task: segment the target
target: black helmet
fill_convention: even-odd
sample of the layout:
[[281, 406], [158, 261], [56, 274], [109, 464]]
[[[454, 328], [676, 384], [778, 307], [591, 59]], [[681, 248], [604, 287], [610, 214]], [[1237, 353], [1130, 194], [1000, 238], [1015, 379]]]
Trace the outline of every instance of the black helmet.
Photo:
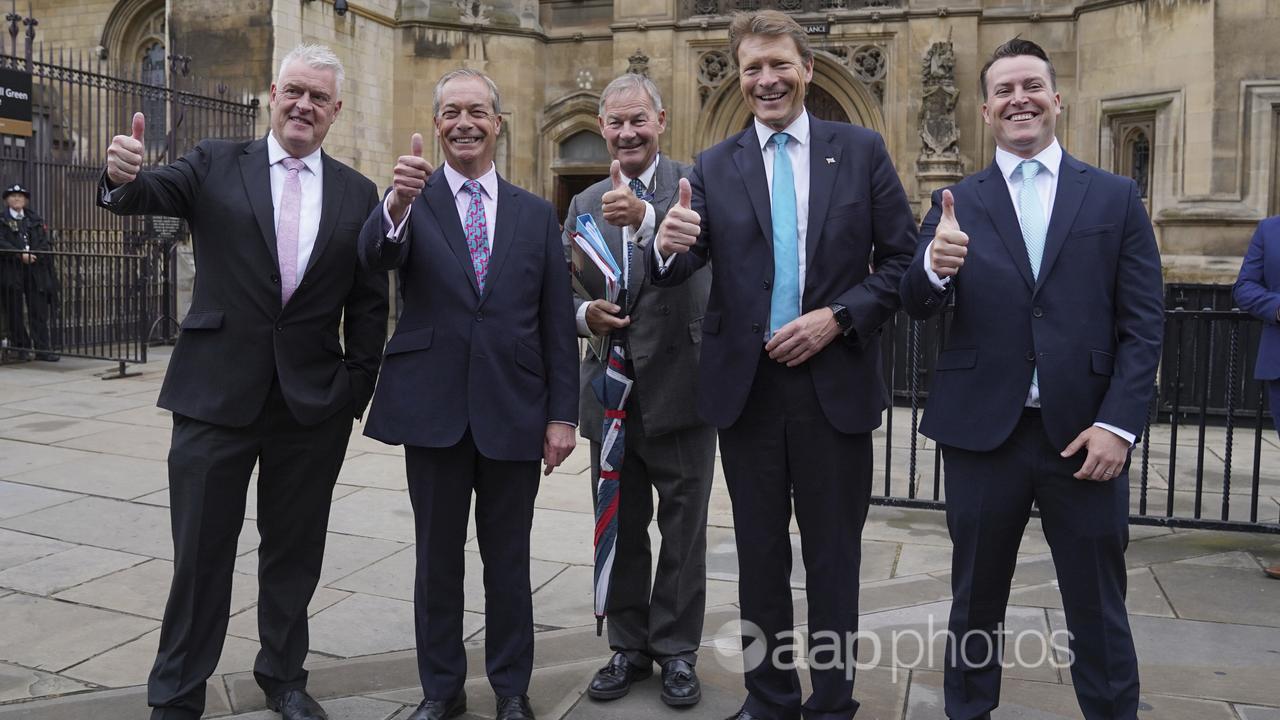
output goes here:
[[3, 197], [6, 198], [11, 194], [20, 193], [30, 199], [30, 193], [24, 186], [19, 183], [15, 183], [7, 188], [3, 191]]

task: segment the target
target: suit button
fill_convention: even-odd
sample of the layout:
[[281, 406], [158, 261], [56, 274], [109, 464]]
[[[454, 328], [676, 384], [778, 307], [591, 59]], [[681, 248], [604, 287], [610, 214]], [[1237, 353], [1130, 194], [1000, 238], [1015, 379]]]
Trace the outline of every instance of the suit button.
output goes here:
[[484, 317], [483, 313], [478, 311], [475, 317], [476, 322], [479, 322], [483, 321]]
[[277, 274], [272, 274], [270, 277], [270, 281], [274, 284], [280, 284], [280, 276]]
[[1039, 318], [1043, 317], [1043, 309], [1038, 306], [1034, 308], [1032, 313], [1034, 318]]
[[282, 325], [277, 325], [276, 328], [275, 328], [277, 332], [282, 332], [284, 328], [283, 327]]
[[664, 305], [660, 307], [660, 313], [663, 315], [670, 315], [670, 309], [668, 305]]
[[1035, 358], [1035, 353], [1032, 351], [1026, 351], [1025, 358], [1027, 361], [1034, 362]]
[[751, 333], [759, 333], [761, 330], [761, 326], [757, 323], [753, 323], [751, 327]]
[[764, 280], [762, 284], [763, 285], [763, 289], [768, 290], [770, 289], [771, 285], [771, 284], [770, 280]]

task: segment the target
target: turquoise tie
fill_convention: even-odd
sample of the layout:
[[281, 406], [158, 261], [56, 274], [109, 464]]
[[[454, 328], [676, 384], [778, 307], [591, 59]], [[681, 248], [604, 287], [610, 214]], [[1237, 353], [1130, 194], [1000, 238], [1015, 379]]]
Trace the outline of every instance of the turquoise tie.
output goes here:
[[1042, 166], [1037, 160], [1024, 160], [1020, 165], [1022, 181], [1019, 197], [1019, 213], [1020, 225], [1034, 279], [1038, 279], [1044, 249], [1047, 230], [1047, 223], [1039, 194], [1035, 186], [1035, 178]]
[[791, 137], [784, 133], [776, 133], [771, 139], [775, 146], [773, 164], [773, 178], [771, 200], [774, 270], [770, 317], [770, 337], [782, 327], [798, 317], [800, 308], [800, 298], [798, 256], [798, 226], [794, 176], [786, 146]]
[[[1044, 250], [1047, 231], [1047, 223], [1039, 194], [1035, 186], [1035, 178], [1042, 166], [1037, 160], [1024, 160], [1020, 165], [1022, 180], [1019, 196], [1019, 215], [1020, 225], [1027, 251], [1033, 277], [1038, 279]], [[1033, 371], [1032, 385], [1038, 389], [1038, 368]]]

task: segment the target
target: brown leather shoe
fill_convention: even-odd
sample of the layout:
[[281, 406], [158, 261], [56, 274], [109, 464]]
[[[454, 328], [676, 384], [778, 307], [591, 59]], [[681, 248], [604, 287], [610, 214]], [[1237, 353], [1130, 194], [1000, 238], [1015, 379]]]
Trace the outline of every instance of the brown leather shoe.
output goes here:
[[1264, 570], [1265, 574], [1272, 578], [1280, 579], [1280, 563], [1269, 567]]

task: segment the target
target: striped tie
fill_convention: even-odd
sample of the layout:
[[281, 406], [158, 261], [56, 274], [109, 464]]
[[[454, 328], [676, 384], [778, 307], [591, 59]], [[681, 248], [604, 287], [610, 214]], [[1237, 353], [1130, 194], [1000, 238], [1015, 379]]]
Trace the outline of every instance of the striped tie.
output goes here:
[[[1035, 186], [1035, 178], [1041, 168], [1041, 164], [1035, 160], [1024, 160], [1020, 165], [1022, 180], [1019, 196], [1019, 220], [1033, 276], [1038, 279], [1044, 250], [1047, 227], [1044, 211], [1039, 194]], [[1038, 368], [1033, 371], [1032, 385], [1038, 389]]]

